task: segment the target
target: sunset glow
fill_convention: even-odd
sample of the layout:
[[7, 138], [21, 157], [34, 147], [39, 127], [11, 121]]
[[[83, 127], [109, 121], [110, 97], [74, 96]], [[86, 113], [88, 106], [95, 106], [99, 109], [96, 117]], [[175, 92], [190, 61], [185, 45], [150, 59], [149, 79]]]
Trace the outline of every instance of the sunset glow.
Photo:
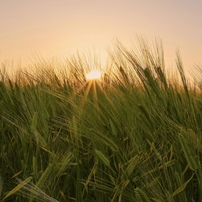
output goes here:
[[33, 61], [33, 63], [37, 60], [39, 55], [43, 59], [51, 60], [54, 58], [61, 60], [80, 54], [88, 54], [89, 50], [98, 51], [98, 56], [100, 61], [104, 62], [117, 38], [127, 48], [135, 48], [137, 34], [142, 36], [150, 42], [158, 38], [162, 40], [165, 53], [165, 61], [168, 66], [175, 64], [175, 53], [176, 49], [180, 50], [185, 67], [192, 68], [192, 65], [201, 64], [202, 52], [202, 42], [201, 38], [202, 32], [202, 27], [198, 25], [202, 24], [202, 1], [185, 1], [181, 0], [177, 1], [134, 1], [130, 0], [110, 1], [77, 1], [63, 0], [55, 1], [51, 0], [37, 1], [29, 1], [8, 0], [4, 1], [0, 1], [0, 19], [1, 17], [0, 25], [1, 29], [0, 36], [0, 62], [9, 61], [25, 66]]
[[87, 80], [99, 80], [101, 77], [101, 71], [96, 69], [91, 70], [88, 74], [87, 72], [86, 76]]

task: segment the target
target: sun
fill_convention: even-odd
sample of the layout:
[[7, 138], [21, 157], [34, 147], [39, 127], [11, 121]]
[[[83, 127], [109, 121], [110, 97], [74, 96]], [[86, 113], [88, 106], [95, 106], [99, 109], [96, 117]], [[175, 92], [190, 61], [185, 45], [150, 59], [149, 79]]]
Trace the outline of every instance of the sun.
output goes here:
[[87, 72], [86, 76], [87, 80], [97, 80], [101, 79], [101, 71], [96, 69], [91, 70], [88, 74]]

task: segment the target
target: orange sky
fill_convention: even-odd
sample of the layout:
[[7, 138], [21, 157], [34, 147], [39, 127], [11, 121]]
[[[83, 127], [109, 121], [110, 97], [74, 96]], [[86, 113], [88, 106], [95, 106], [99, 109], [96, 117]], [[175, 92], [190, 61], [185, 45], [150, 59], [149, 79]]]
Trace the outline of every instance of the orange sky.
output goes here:
[[32, 59], [36, 53], [41, 54], [45, 58], [49, 58], [53, 57], [64, 58], [68, 57], [78, 51], [85, 52], [89, 49], [95, 48], [102, 56], [110, 46], [111, 47], [116, 38], [117, 38], [127, 46], [131, 46], [131, 41], [135, 39], [136, 35], [141, 35], [152, 42], [156, 37], [162, 39], [168, 65], [174, 64], [176, 49], [180, 49], [181, 55], [186, 68], [193, 68], [194, 64], [202, 64], [202, 0], [170, 0], [168, 1], [154, 0], [62, 0], [0, 0], [0, 61], [11, 60], [17, 61], [21, 58], [21, 61], [28, 61]]

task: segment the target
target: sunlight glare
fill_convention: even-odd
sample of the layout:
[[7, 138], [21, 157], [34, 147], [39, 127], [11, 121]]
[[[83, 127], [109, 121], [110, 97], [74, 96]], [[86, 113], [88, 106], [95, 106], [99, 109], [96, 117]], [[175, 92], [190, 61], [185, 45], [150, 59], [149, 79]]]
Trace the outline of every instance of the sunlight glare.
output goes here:
[[88, 80], [97, 80], [101, 78], [101, 71], [96, 69], [91, 70], [88, 74], [86, 74], [87, 81]]

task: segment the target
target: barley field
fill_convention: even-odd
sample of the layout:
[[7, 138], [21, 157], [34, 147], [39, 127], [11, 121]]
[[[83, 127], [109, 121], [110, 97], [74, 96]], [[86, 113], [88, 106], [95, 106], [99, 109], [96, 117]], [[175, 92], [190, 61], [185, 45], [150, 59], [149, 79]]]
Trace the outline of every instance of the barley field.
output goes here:
[[151, 48], [145, 41], [140, 41], [138, 54], [133, 49], [129, 50], [118, 44], [110, 54], [110, 61], [107, 65], [107, 69], [100, 79], [86, 79], [86, 66], [87, 62], [78, 56], [67, 60], [65, 64], [57, 64], [62, 67], [60, 72], [54, 70], [55, 66], [49, 62], [38, 62], [35, 71], [19, 71], [13, 78], [7, 75], [5, 67], [1, 69], [0, 78], [0, 197], [2, 202], [33, 202], [37, 201], [46, 202], [135, 202], [181, 202], [191, 202], [202, 201], [202, 170], [201, 166], [202, 154], [202, 98], [201, 85], [202, 72], [199, 66], [194, 72], [195, 79], [191, 83], [185, 74], [180, 56], [176, 54], [176, 70], [171, 73], [164, 62], [163, 48], [160, 43]]

